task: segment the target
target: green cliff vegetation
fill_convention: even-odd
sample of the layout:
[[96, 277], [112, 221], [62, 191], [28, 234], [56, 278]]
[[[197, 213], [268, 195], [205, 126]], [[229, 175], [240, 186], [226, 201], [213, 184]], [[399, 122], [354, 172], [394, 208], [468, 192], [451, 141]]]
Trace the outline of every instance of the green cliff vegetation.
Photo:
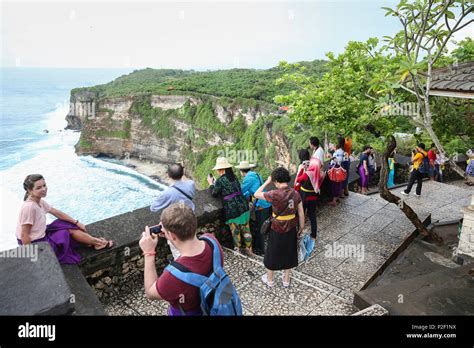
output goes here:
[[164, 138], [170, 138], [174, 134], [175, 130], [174, 124], [170, 119], [176, 114], [176, 110], [164, 110], [160, 108], [153, 108], [151, 105], [151, 101], [149, 96], [139, 98], [131, 105], [130, 112], [138, 115], [142, 119], [143, 123], [152, 129], [155, 133], [157, 137]]
[[[104, 98], [146, 94], [184, 94], [189, 95], [193, 92], [200, 94], [207, 94], [221, 97], [250, 99], [249, 103], [256, 103], [252, 99], [272, 103], [274, 96], [283, 92], [288, 92], [292, 89], [292, 85], [282, 86], [276, 86], [274, 81], [282, 75], [279, 66], [268, 70], [244, 69], [236, 69], [200, 72], [169, 69], [153, 69], [149, 68], [135, 71], [127, 75], [122, 76], [106, 84], [72, 90], [72, 94], [82, 91], [91, 91], [97, 93], [100, 99]], [[322, 75], [326, 70], [325, 61], [316, 60], [311, 62], [302, 62], [301, 65], [306, 67], [307, 73], [313, 75]], [[237, 101], [240, 105], [244, 105], [242, 101]]]
[[[126, 97], [133, 96], [135, 100], [129, 112], [141, 118], [143, 123], [152, 129], [157, 137], [171, 139], [176, 130], [174, 120], [181, 120], [192, 126], [186, 137], [190, 146], [188, 153], [189, 163], [193, 163], [192, 170], [200, 181], [204, 181], [209, 169], [210, 163], [214, 161], [218, 150], [224, 148], [209, 149], [208, 140], [216, 135], [222, 139], [234, 141], [233, 149], [238, 150], [254, 150], [262, 156], [261, 163], [274, 164], [274, 160], [267, 160], [267, 154], [274, 155], [274, 147], [267, 146], [263, 130], [263, 120], [247, 128], [246, 122], [242, 113], [251, 112], [261, 112], [265, 114], [276, 111], [277, 107], [272, 100], [279, 93], [292, 90], [291, 84], [276, 86], [275, 81], [284, 73], [279, 66], [268, 70], [236, 69], [202, 72], [167, 69], [142, 69], [120, 77], [109, 83], [92, 87], [73, 89], [72, 94], [84, 91], [96, 92], [99, 99], [115, 97]], [[197, 97], [200, 101], [197, 105], [187, 102], [178, 110], [165, 110], [151, 106], [151, 98], [152, 94], [169, 95], [184, 95]], [[100, 108], [99, 112], [108, 112], [108, 117], [102, 129], [97, 131], [95, 136], [126, 139], [130, 137], [130, 123], [121, 127], [112, 120], [113, 110]], [[310, 62], [302, 62], [307, 74], [321, 76], [327, 69], [324, 61], [317, 60]], [[215, 109], [218, 107], [241, 112], [230, 124], [226, 125], [217, 118]], [[79, 144], [83, 150], [89, 150], [93, 147], [84, 135]]]
[[[245, 160], [247, 155], [249, 161], [258, 165], [256, 169], [262, 176], [265, 180], [276, 166], [277, 155], [276, 152], [276, 134], [287, 143], [290, 149], [291, 162], [295, 164], [298, 163], [298, 149], [307, 148], [309, 136], [321, 134], [313, 133], [307, 130], [292, 130], [293, 127], [289, 118], [285, 116], [266, 115], [259, 118], [247, 127], [241, 118], [234, 121], [237, 135], [235, 141], [232, 145], [208, 146], [203, 148], [198, 145], [200, 138], [193, 141], [184, 148], [182, 154], [188, 167], [191, 171], [199, 186], [204, 188], [208, 186], [206, 178], [215, 164], [216, 157], [221, 154], [228, 157], [232, 164], [238, 165], [239, 155], [240, 151], [240, 160]], [[233, 156], [237, 157], [235, 161], [231, 160]], [[235, 168], [235, 173], [239, 175], [239, 171]], [[270, 137], [271, 141], [267, 141]], [[284, 144], [277, 144], [281, 146]]]

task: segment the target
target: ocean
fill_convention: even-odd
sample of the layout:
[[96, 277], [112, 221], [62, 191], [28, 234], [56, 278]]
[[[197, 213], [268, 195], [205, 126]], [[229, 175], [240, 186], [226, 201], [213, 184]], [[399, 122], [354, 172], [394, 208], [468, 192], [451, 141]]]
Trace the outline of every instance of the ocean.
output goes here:
[[[166, 187], [127, 167], [118, 161], [105, 161], [89, 156], [77, 156], [73, 149], [79, 138], [79, 132], [64, 129], [67, 124], [65, 120], [69, 107], [70, 90], [77, 87], [91, 86], [108, 82], [115, 78], [132, 71], [131, 69], [105, 69], [1, 68], [0, 122], [0, 251], [16, 247], [15, 229], [24, 194], [22, 182], [28, 174], [38, 173], [44, 175], [48, 188], [47, 202], [54, 207], [87, 224], [146, 206]], [[55, 220], [54, 216], [48, 215], [48, 222]]]

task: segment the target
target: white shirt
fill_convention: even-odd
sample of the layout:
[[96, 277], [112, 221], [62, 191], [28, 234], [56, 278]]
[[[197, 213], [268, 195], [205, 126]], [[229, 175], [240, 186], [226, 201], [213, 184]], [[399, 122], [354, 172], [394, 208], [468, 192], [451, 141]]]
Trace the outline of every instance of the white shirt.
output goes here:
[[313, 156], [317, 158], [321, 161], [321, 165], [325, 164], [324, 163], [324, 151], [322, 147], [320, 146], [319, 148], [314, 151]]
[[369, 155], [368, 158], [368, 164], [369, 166], [373, 166], [376, 171], [376, 169], [377, 167], [375, 159], [375, 156], [373, 156]]

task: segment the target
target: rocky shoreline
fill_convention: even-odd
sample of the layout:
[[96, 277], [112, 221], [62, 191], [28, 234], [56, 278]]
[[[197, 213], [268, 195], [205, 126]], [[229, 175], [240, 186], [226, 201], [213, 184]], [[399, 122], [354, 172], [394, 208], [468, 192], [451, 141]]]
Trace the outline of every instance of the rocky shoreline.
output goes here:
[[163, 163], [158, 163], [150, 161], [145, 160], [141, 160], [137, 158], [129, 158], [131, 159], [122, 160], [126, 166], [134, 170], [139, 173], [148, 177], [158, 182], [167, 186], [172, 185], [172, 180], [168, 177], [167, 173], [167, 169], [168, 165]]

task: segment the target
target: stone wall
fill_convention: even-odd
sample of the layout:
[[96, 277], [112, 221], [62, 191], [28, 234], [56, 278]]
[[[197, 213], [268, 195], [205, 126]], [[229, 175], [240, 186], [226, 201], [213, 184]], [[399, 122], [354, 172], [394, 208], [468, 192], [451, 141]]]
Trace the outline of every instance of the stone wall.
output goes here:
[[[132, 288], [143, 286], [144, 280], [144, 258], [141, 252], [132, 257], [123, 259], [121, 263], [99, 270], [85, 277], [94, 290], [98, 298], [102, 300], [125, 293]], [[168, 263], [168, 260], [172, 260], [172, 256], [169, 247], [164, 239], [160, 239], [157, 248], [157, 254], [155, 260], [155, 264], [159, 275]], [[198, 234], [209, 233], [214, 233], [220, 240], [218, 230], [223, 227], [218, 224], [209, 224], [198, 229]]]

